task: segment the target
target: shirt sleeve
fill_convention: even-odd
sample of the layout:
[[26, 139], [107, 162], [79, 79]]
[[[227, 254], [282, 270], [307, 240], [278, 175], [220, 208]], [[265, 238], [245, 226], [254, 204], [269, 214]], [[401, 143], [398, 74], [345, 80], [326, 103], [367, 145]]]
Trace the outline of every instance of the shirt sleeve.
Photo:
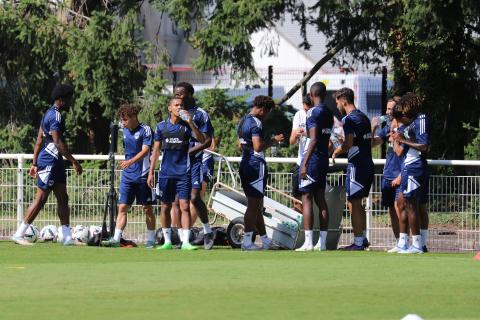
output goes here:
[[317, 122], [316, 120], [318, 116], [317, 111], [316, 109], [312, 109], [307, 112], [306, 121], [306, 126], [307, 130], [311, 130], [309, 129], [314, 128], [317, 126]]
[[143, 140], [142, 144], [144, 145], [151, 146], [152, 144], [152, 132], [150, 127], [148, 126], [144, 126]]
[[343, 129], [345, 134], [345, 136], [349, 134], [353, 134], [355, 133], [354, 129], [354, 125], [352, 121], [349, 117], [345, 116], [342, 120]]
[[419, 119], [418, 120], [416, 124], [415, 123], [416, 127], [417, 143], [424, 145], [429, 145], [430, 141], [429, 136], [429, 125], [428, 121], [426, 117], [423, 117]]
[[163, 128], [162, 123], [159, 123], [156, 128], [155, 134], [154, 136], [154, 140], [157, 141], [162, 141], [163, 139], [162, 132]]
[[61, 126], [62, 120], [62, 118], [60, 112], [56, 111], [55, 110], [52, 114], [51, 118], [50, 116], [49, 127], [49, 131], [56, 131], [60, 133], [61, 133], [62, 129], [61, 131], [62, 124]]
[[295, 130], [299, 128], [300, 122], [299, 124], [300, 120], [300, 111], [297, 111], [294, 116], [292, 123], [292, 130]]
[[253, 120], [251, 130], [252, 137], [256, 136], [259, 137], [263, 138], [263, 128], [258, 126], [255, 122]]
[[205, 113], [199, 111], [195, 114], [195, 118], [194, 122], [200, 132], [207, 134], [209, 130], [208, 123], [210, 121], [208, 115]]

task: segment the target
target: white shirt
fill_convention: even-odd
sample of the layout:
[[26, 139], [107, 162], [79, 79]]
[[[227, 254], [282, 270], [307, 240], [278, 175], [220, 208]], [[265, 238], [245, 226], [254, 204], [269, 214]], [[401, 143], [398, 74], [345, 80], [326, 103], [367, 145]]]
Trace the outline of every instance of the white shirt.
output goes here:
[[[296, 112], [293, 119], [292, 131], [293, 131], [299, 128], [306, 130], [306, 119], [307, 115], [305, 110], [303, 108]], [[304, 135], [301, 136], [298, 142], [299, 146], [298, 150], [297, 163], [300, 166], [308, 147], [309, 139], [306, 135], [307, 134], [305, 130]]]

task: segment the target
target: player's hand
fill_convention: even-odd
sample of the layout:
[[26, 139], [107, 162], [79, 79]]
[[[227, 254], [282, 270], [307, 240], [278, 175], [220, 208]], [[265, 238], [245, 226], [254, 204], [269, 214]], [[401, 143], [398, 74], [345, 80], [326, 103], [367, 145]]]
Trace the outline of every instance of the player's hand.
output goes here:
[[392, 136], [393, 140], [401, 142], [401, 141], [405, 139], [404, 135], [403, 134], [398, 132], [394, 132], [391, 136]]
[[300, 169], [300, 175], [302, 179], [305, 179], [307, 174], [307, 171], [305, 163], [304, 165], [303, 163]]
[[305, 130], [302, 128], [297, 128], [295, 132], [295, 134], [296, 138], [300, 138], [303, 134], [304, 136]]
[[337, 155], [336, 150], [332, 153], [331, 160], [332, 158], [332, 164], [335, 165], [335, 159]]
[[398, 176], [398, 177], [394, 179], [391, 183], [391, 186], [395, 188], [396, 187], [400, 186], [401, 182], [401, 176]]
[[153, 175], [149, 174], [147, 178], [147, 184], [150, 188], [154, 188], [154, 180]]
[[38, 168], [39, 167], [35, 166], [32, 165], [29, 170], [29, 176], [33, 178], [36, 178], [38, 170]]
[[73, 163], [73, 166], [76, 173], [78, 175], [82, 174], [83, 170], [83, 169], [80, 164], [76, 159]]
[[278, 143], [284, 140], [284, 138], [283, 134], [277, 134], [279, 135], [275, 135], [274, 138], [275, 142]]
[[378, 127], [379, 125], [379, 118], [377, 117], [373, 117], [371, 123], [371, 128], [373, 129]]
[[123, 160], [125, 161], [121, 161], [120, 164], [121, 169], [125, 169], [129, 167], [129, 166], [133, 164], [134, 163], [130, 160]]

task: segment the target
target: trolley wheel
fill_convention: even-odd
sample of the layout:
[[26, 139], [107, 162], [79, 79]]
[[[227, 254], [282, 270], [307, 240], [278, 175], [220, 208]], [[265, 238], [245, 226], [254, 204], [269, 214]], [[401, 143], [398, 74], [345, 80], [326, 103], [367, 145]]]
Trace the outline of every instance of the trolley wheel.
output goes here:
[[[241, 248], [242, 242], [243, 244], [244, 230], [245, 229], [244, 222], [244, 218], [242, 217], [237, 217], [230, 222], [227, 228], [227, 239], [232, 248]], [[256, 232], [254, 232], [252, 236], [252, 242], [254, 242], [256, 237]]]

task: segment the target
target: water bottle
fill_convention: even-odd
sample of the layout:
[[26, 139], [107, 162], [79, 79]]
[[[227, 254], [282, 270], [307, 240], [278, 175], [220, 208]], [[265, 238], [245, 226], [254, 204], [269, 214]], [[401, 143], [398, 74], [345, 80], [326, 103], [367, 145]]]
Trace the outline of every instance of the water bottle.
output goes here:
[[180, 113], [180, 117], [183, 121], [187, 121], [189, 117], [188, 111], [184, 110], [180, 110], [179, 115]]
[[330, 138], [331, 141], [334, 147], [334, 149], [336, 149], [340, 146], [341, 146], [342, 143], [341, 142], [337, 136], [337, 134], [333, 133]]
[[388, 123], [390, 121], [390, 117], [387, 115], [383, 115], [379, 117], [378, 120], [378, 121], [380, 125], [384, 123]]

